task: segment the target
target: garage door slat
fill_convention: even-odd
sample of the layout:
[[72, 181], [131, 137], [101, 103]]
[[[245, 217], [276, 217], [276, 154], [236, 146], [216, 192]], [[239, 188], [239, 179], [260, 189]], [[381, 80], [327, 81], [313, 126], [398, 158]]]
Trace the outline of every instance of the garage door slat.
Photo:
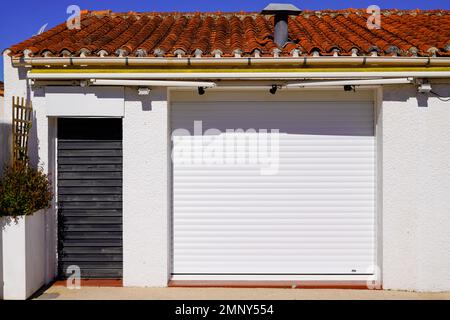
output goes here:
[[121, 172], [122, 170], [122, 165], [120, 164], [97, 164], [99, 165], [92, 164], [88, 164], [66, 165], [61, 165], [61, 163], [58, 167], [58, 171], [59, 173], [64, 172], [104, 172], [102, 171], [111, 172]]
[[69, 225], [76, 224], [80, 225], [91, 224], [121, 224], [122, 220], [121, 216], [112, 217], [96, 216], [75, 216], [77, 217], [69, 216], [62, 216], [62, 220], [65, 224]]
[[77, 255], [76, 254], [66, 255], [65, 255], [63, 251], [59, 251], [63, 254], [62, 255], [59, 259], [60, 261], [65, 262], [72, 262], [75, 264], [78, 262], [104, 262], [106, 263], [110, 261], [114, 262], [118, 262], [122, 261], [122, 254], [103, 254], [105, 253], [98, 254], [92, 253], [94, 254], [85, 253]]
[[117, 232], [106, 231], [102, 230], [102, 231], [91, 232], [81, 231], [73, 231], [64, 235], [61, 240], [63, 241], [66, 240], [103, 240], [107, 241], [111, 239], [120, 240], [122, 239], [122, 231]]
[[103, 194], [116, 195], [121, 195], [122, 193], [122, 187], [121, 187], [99, 186], [97, 187], [59, 187], [59, 194], [62, 195], [71, 195], [78, 194], [76, 195], [91, 194], [99, 195]]
[[59, 199], [60, 202], [87, 202], [85, 201], [96, 202], [100, 201], [109, 202], [122, 202], [122, 195], [120, 194], [86, 194], [69, 194], [65, 193], [67, 194], [60, 194]]
[[122, 225], [118, 224], [97, 224], [99, 223], [91, 224], [67, 224], [63, 222], [64, 226], [61, 227], [61, 231], [66, 232], [121, 232], [122, 230]]
[[60, 172], [58, 173], [58, 177], [63, 181], [67, 179], [68, 180], [101, 180], [106, 179], [106, 180], [110, 179], [121, 180], [122, 174], [121, 176], [121, 171], [94, 171], [90, 172], [90, 171], [67, 172]]
[[86, 157], [59, 157], [58, 163], [61, 164], [115, 164], [122, 164], [122, 159], [118, 157], [100, 157], [94, 156], [88, 157], [84, 156]]
[[69, 157], [115, 157], [119, 162], [121, 159], [121, 152], [123, 152], [119, 149], [90, 149], [86, 150], [80, 149], [63, 149], [58, 152], [58, 155], [60, 158]]
[[82, 173], [78, 176], [72, 176], [68, 177], [61, 174], [59, 176], [59, 181], [58, 186], [61, 187], [118, 187], [122, 187], [122, 180], [118, 179], [118, 174], [114, 174], [114, 177], [108, 178], [104, 175], [101, 177], [95, 174], [86, 175], [85, 173]]
[[122, 202], [100, 202], [96, 201], [98, 202], [58, 202], [58, 205], [60, 209], [83, 209], [85, 210], [90, 209], [94, 210], [103, 209], [122, 209]]
[[109, 246], [104, 246], [102, 247], [98, 246], [94, 247], [88, 246], [78, 246], [80, 247], [72, 246], [66, 247], [60, 251], [67, 257], [77, 257], [78, 254], [82, 255], [89, 254], [95, 255], [96, 254], [118, 255], [122, 256], [122, 247], [120, 246], [115, 247]]
[[58, 148], [60, 151], [65, 150], [88, 150], [92, 149], [97, 150], [101, 149], [114, 150], [122, 150], [122, 141], [107, 140], [109, 141], [95, 140], [76, 140], [58, 139]]
[[120, 209], [100, 209], [96, 210], [92, 209], [61, 209], [60, 207], [59, 212], [60, 216], [69, 217], [81, 217], [79, 216], [86, 217], [117, 217], [122, 217], [122, 210]]
[[82, 246], [89, 247], [119, 247], [123, 244], [122, 243], [121, 239], [107, 239], [109, 240], [103, 239], [66, 239], [61, 243], [65, 248], [70, 247], [78, 247]]

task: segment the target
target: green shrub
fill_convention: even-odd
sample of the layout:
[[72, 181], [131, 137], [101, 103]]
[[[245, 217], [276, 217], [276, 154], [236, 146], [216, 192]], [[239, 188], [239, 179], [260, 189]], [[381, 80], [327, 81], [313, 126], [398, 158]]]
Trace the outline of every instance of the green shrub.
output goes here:
[[3, 176], [0, 180], [0, 216], [5, 216], [16, 217], [26, 215], [31, 215], [41, 209], [49, 208], [53, 197], [51, 189], [51, 183], [47, 175], [44, 173], [42, 168], [35, 169], [25, 164], [15, 164], [17, 165], [5, 168]]

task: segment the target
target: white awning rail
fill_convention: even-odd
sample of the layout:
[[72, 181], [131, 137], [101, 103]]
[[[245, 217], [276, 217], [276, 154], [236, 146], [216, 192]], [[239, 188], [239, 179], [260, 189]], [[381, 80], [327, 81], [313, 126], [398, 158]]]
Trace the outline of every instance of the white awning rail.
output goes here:
[[360, 79], [350, 80], [324, 81], [309, 82], [291, 83], [286, 85], [287, 88], [294, 88], [321, 87], [340, 86], [344, 86], [348, 85], [352, 86], [375, 85], [383, 85], [404, 84], [413, 83], [415, 79], [411, 78], [391, 78], [387, 79], [366, 79], [358, 80]]
[[198, 87], [209, 88], [216, 87], [216, 83], [212, 82], [183, 81], [176, 81], [154, 80], [131, 80], [109, 79], [91, 79], [89, 82], [90, 85], [109, 86], [126, 86], [149, 87], [153, 87], [157, 86], [162, 87]]

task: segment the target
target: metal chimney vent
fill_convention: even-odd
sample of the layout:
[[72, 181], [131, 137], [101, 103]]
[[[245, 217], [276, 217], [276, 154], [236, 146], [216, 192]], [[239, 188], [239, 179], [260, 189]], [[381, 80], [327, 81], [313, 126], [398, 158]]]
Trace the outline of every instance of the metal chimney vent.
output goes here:
[[275, 15], [274, 41], [279, 47], [283, 47], [288, 41], [288, 15], [299, 15], [302, 11], [295, 6], [291, 4], [271, 3], [262, 10], [260, 14], [267, 15]]

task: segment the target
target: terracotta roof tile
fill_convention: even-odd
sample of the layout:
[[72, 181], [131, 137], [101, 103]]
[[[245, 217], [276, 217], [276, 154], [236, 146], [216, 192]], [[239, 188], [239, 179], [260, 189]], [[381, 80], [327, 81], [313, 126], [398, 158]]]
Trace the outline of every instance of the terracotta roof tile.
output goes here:
[[161, 17], [157, 16], [152, 17], [152, 18], [144, 16], [143, 18], [139, 20], [143, 27], [132, 37], [124, 44], [123, 44], [121, 48], [126, 51], [131, 53], [136, 51], [141, 44], [152, 35], [152, 34], [157, 28], [157, 27], [162, 21]]
[[151, 55], [158, 44], [163, 41], [165, 36], [169, 33], [171, 28], [175, 21], [174, 16], [168, 16], [162, 20], [156, 27], [155, 25], [154, 31], [146, 40], [139, 45], [139, 49], [144, 51], [149, 55]]
[[187, 18], [189, 20], [186, 27], [183, 32], [179, 35], [177, 40], [174, 46], [173, 47], [173, 53], [177, 50], [181, 50], [185, 52], [185, 55], [189, 51], [192, 42], [201, 24], [201, 17], [198, 15], [193, 16], [195, 17]]
[[[107, 9], [103, 11], [82, 11], [81, 30], [68, 30], [65, 24], [61, 24], [42, 34], [31, 38], [10, 48], [12, 55], [20, 56], [25, 54], [51, 56], [73, 55], [146, 56], [163, 56], [172, 57], [177, 55], [198, 56], [253, 56], [257, 49], [262, 56], [273, 56], [276, 45], [273, 40], [274, 18], [254, 13], [175, 13], [162, 12], [156, 13], [113, 13]], [[380, 55], [389, 55], [450, 56], [450, 10], [440, 10], [423, 11], [419, 10], [382, 10], [381, 29], [367, 29], [367, 14], [364, 10], [354, 9], [336, 10], [306, 11], [296, 17], [289, 17], [289, 41], [280, 52], [280, 56], [291, 56], [295, 49], [296, 54], [305, 55], [317, 54], [324, 55], [349, 55], [353, 54], [368, 55], [374, 50]]]
[[212, 16], [208, 16], [202, 19], [201, 25], [196, 34], [196, 36], [193, 40], [191, 48], [191, 54], [194, 54], [195, 50], [199, 50], [202, 54], [206, 54], [210, 52], [211, 44], [211, 39], [215, 24], [215, 20]]
[[228, 54], [228, 47], [229, 45], [227, 41], [230, 26], [229, 25], [229, 20], [222, 16], [219, 16], [216, 22], [215, 32], [212, 41], [211, 53], [212, 52], [216, 51], [214, 50], [218, 50], [223, 54]]
[[162, 54], [170, 54], [171, 50], [175, 44], [179, 36], [183, 31], [186, 25], [188, 20], [186, 17], [182, 16], [183, 17], [180, 17], [175, 21], [171, 30], [164, 39], [157, 47], [160, 49]]

